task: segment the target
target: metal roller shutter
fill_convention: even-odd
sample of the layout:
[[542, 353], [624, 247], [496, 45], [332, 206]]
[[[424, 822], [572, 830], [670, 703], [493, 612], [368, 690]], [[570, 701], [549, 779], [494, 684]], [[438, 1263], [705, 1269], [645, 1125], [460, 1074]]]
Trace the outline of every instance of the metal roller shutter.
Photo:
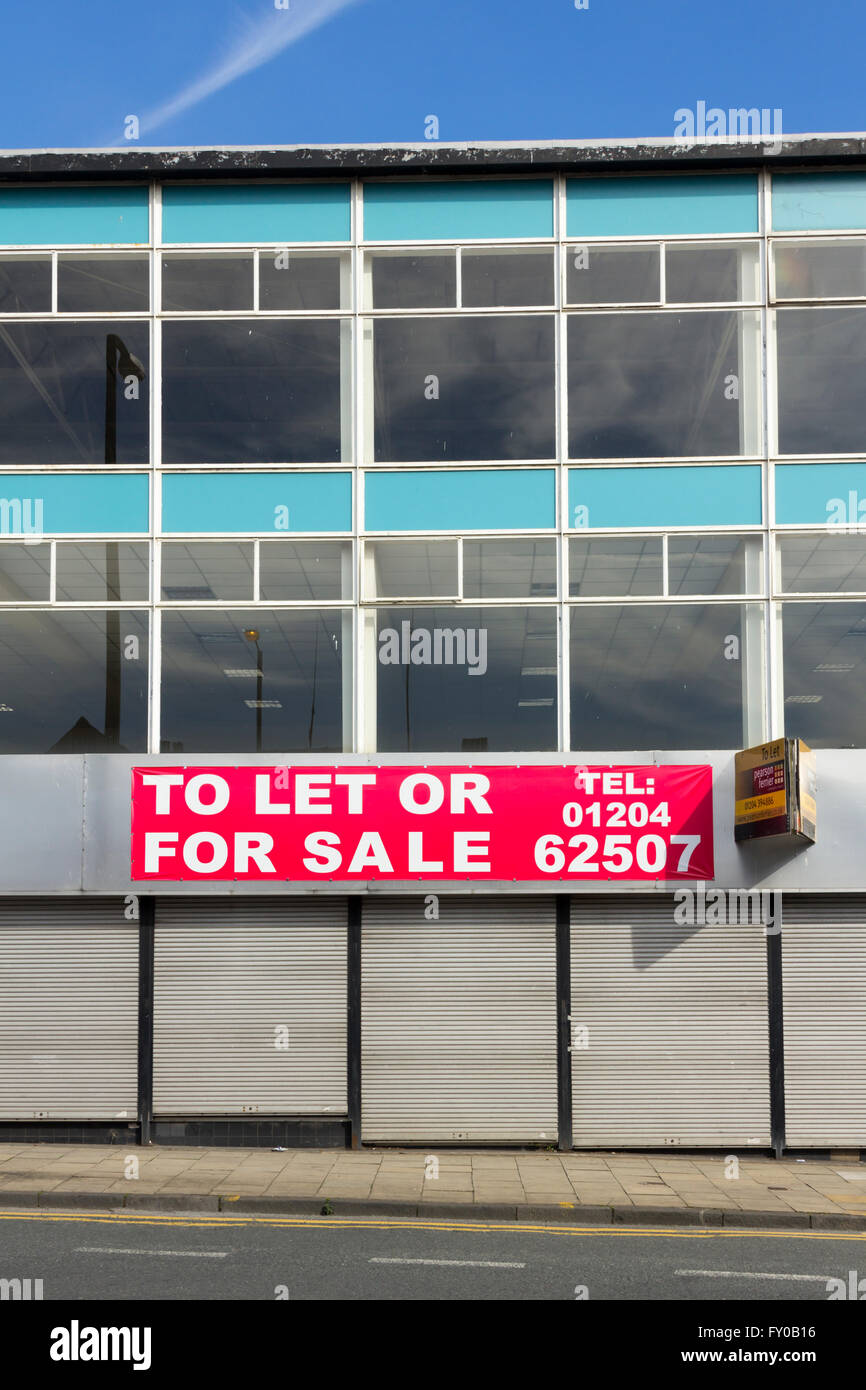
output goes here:
[[783, 895], [782, 938], [786, 1129], [786, 1143], [793, 1147], [866, 1147], [866, 897], [859, 895]]
[[[234, 898], [174, 898], [157, 900], [155, 936], [154, 1059], [154, 1111], [156, 1115], [256, 1114], [345, 1114], [347, 1110], [347, 915], [345, 899], [268, 899], [246, 896]], [[278, 1047], [278, 1029], [287, 1029], [288, 1047]]]
[[768, 1145], [770, 1141], [766, 938], [762, 926], [680, 926], [675, 923], [673, 896], [640, 894], [628, 899], [591, 896], [572, 899], [572, 1028], [585, 1027], [589, 1035], [572, 1051], [573, 1133], [575, 1147], [627, 1147]]
[[136, 1119], [137, 1112], [138, 923], [124, 920], [122, 899], [4, 899], [0, 905], [0, 1119]]
[[555, 913], [552, 898], [439, 897], [439, 921], [425, 921], [423, 896], [407, 899], [389, 899], [364, 903], [362, 957], [362, 1043], [363, 1133], [365, 1140], [397, 1142], [468, 1142], [555, 1140], [557, 1131]]

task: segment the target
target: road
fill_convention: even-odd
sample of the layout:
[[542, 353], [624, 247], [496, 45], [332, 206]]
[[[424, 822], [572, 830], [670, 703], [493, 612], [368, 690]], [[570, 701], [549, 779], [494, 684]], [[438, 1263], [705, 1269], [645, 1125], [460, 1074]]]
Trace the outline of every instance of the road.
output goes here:
[[828, 1280], [866, 1280], [866, 1234], [711, 1231], [683, 1228], [620, 1228], [466, 1222], [380, 1221], [373, 1219], [238, 1217], [189, 1215], [0, 1212], [0, 1279], [42, 1279], [43, 1299], [289, 1300], [671, 1300], [828, 1301]]

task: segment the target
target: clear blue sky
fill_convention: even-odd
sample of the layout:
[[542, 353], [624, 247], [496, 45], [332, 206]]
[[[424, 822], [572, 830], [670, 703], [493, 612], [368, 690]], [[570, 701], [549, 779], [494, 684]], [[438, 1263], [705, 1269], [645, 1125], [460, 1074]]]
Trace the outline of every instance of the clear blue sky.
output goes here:
[[288, 0], [289, 8], [277, 10], [273, 0], [162, 0], [42, 0], [5, 6], [3, 18], [3, 80], [0, 86], [0, 148], [125, 145], [123, 118], [136, 114], [143, 123], [139, 145], [192, 145], [412, 141], [424, 139], [425, 116], [438, 116], [440, 141], [664, 136], [673, 134], [675, 109], [694, 106], [782, 108], [784, 133], [866, 129], [866, 4], [853, 0], [589, 0], [589, 9], [577, 10], [573, 0]]

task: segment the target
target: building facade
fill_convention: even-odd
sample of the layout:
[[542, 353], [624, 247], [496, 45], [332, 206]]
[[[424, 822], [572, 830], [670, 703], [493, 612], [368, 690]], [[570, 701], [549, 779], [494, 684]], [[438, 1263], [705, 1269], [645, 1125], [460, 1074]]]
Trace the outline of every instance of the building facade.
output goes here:
[[[866, 868], [861, 848], [866, 754], [866, 140], [799, 137], [772, 146], [662, 143], [188, 151], [36, 152], [0, 160], [0, 1137], [316, 1144], [411, 1143], [866, 1151]], [[325, 835], [309, 873], [275, 873], [260, 842], [234, 868], [160, 849], [147, 873], [130, 862], [131, 775], [197, 777], [256, 769], [339, 780], [372, 768], [440, 781], [463, 768], [489, 780], [517, 768], [531, 793], [592, 769], [711, 769], [710, 873], [675, 872], [645, 807], [607, 802], [575, 846], [589, 797], [551, 826], [530, 875], [488, 870], [468, 850], [451, 866], [410, 847], [409, 871], [370, 850], [342, 861]], [[787, 735], [817, 750], [816, 843], [788, 836], [734, 844], [734, 753]], [[637, 849], [608, 830], [648, 828]]]

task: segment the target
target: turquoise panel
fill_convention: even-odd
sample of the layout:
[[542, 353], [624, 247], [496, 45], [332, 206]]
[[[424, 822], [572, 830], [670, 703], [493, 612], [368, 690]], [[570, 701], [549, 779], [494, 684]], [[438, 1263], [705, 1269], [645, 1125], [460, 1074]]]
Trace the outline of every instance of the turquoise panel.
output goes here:
[[45, 533], [50, 534], [107, 533], [122, 532], [147, 533], [149, 529], [149, 498], [148, 477], [144, 474], [106, 475], [64, 474], [2, 474], [0, 478], [0, 535]]
[[500, 181], [455, 180], [432, 183], [369, 183], [364, 186], [364, 240], [381, 241], [492, 238], [498, 239], [548, 237], [553, 236], [553, 185], [551, 180], [522, 180]]
[[848, 171], [821, 175], [774, 174], [772, 180], [772, 224], [775, 231], [866, 229], [866, 173]]
[[762, 473], [759, 465], [717, 465], [704, 467], [646, 467], [569, 469], [569, 526], [580, 528], [684, 527], [692, 526], [761, 524], [762, 515]]
[[167, 474], [163, 476], [162, 493], [163, 531], [167, 533], [200, 533], [344, 532], [352, 530], [352, 499], [351, 476], [348, 472], [288, 473], [250, 473], [240, 474]]
[[493, 470], [423, 471], [367, 473], [365, 479], [366, 529], [373, 531], [408, 531], [530, 529], [552, 528], [556, 524], [555, 493], [555, 471], [551, 469]]
[[[811, 523], [843, 525], [862, 524], [866, 517], [866, 462], [775, 465], [776, 520], [778, 524], [807, 524]], [[865, 506], [860, 514], [860, 502]]]
[[567, 184], [567, 236], [572, 237], [608, 237], [756, 233], [759, 227], [758, 188], [756, 175], [693, 175], [685, 176], [568, 179]]
[[92, 187], [58, 186], [49, 188], [0, 188], [0, 244], [9, 245], [123, 244], [146, 243], [149, 239], [149, 213], [147, 186], [106, 186]]
[[163, 189], [163, 243], [225, 243], [349, 241], [351, 233], [350, 185], [345, 183], [322, 183], [310, 185], [204, 185], [188, 186], [166, 185]]

